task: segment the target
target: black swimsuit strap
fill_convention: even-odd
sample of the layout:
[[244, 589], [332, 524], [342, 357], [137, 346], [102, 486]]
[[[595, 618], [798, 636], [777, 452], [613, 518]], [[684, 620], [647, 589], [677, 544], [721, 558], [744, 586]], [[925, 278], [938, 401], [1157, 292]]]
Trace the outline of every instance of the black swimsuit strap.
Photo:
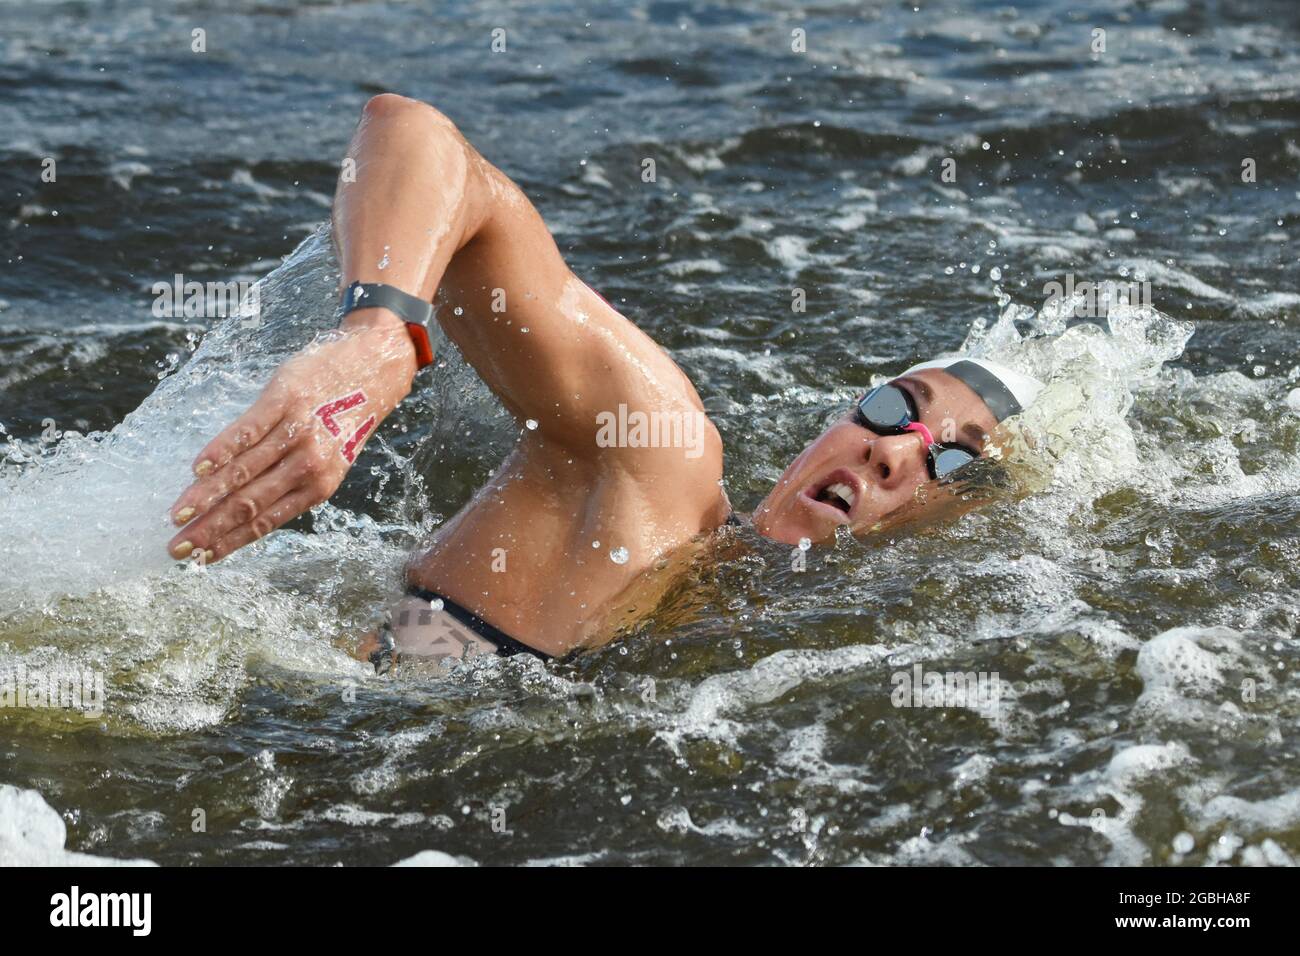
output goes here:
[[440, 601], [443, 609], [451, 614], [456, 620], [496, 646], [498, 655], [504, 657], [523, 653], [530, 654], [545, 660], [554, 659], [551, 655], [531, 647], [514, 638], [487, 622], [456, 602], [436, 592], [416, 586], [408, 586], [406, 593], [429, 602]]
[[[430, 602], [439, 601], [444, 609], [461, 623], [485, 639], [496, 645], [498, 656], [511, 656], [524, 653], [533, 655], [543, 660], [550, 660], [555, 658], [510, 636], [456, 602], [434, 591], [412, 585], [405, 590], [407, 594]], [[735, 512], [731, 512], [723, 523], [734, 526], [742, 526], [742, 522]]]

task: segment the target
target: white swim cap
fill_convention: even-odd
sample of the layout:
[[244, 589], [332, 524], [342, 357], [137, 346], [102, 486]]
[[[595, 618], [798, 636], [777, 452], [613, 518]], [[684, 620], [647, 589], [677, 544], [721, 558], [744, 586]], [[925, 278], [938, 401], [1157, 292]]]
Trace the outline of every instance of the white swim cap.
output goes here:
[[903, 372], [898, 378], [923, 369], [941, 369], [965, 383], [982, 399], [999, 422], [1020, 413], [1031, 404], [1044, 387], [1043, 383], [1032, 377], [995, 362], [983, 359], [960, 357], [934, 360], [918, 364]]

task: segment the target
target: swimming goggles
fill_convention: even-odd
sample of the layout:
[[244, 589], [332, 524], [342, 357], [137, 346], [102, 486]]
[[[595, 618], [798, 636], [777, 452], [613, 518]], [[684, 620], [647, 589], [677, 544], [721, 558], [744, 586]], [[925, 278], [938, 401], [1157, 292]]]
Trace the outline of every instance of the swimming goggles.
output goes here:
[[879, 435], [898, 435], [914, 432], [919, 432], [927, 445], [927, 468], [932, 479], [944, 478], [979, 457], [977, 453], [958, 443], [937, 443], [930, 431], [920, 420], [912, 396], [902, 388], [886, 383], [870, 391], [860, 400], [854, 412], [856, 422]]

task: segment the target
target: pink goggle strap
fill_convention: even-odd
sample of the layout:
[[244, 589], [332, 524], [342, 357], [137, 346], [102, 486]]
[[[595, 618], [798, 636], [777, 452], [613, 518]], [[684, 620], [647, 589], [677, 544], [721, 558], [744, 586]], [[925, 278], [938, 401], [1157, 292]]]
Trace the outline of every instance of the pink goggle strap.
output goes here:
[[909, 432], [914, 431], [919, 432], [926, 442], [928, 447], [936, 444], [932, 434], [928, 428], [922, 423], [918, 422], [912, 422], [904, 427], [904, 431]]

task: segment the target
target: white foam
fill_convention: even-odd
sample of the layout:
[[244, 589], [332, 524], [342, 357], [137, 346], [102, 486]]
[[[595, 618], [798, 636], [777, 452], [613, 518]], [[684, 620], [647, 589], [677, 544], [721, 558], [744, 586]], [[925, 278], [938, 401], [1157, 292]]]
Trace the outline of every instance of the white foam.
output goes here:
[[65, 846], [67, 835], [66, 826], [62, 818], [37, 791], [0, 784], [0, 867], [33, 866], [71, 866], [88, 867], [155, 866], [151, 861], [100, 857], [68, 850]]
[[1217, 796], [1207, 802], [1199, 814], [1199, 825], [1204, 828], [1215, 824], [1230, 823], [1237, 829], [1243, 829], [1252, 834], [1263, 833], [1283, 833], [1294, 830], [1300, 823], [1300, 790], [1290, 790], [1273, 797], [1253, 801], [1229, 795]]
[[324, 230], [307, 239], [282, 267], [260, 283], [260, 326], [245, 328], [246, 315], [231, 316], [214, 329], [182, 369], [160, 383], [153, 393], [108, 434], [66, 438], [51, 452], [34, 457], [29, 450], [11, 444], [7, 461], [0, 459], [0, 551], [7, 567], [22, 570], [0, 576], [0, 596], [11, 609], [44, 601], [55, 595], [84, 595], [107, 585], [166, 574], [176, 565], [164, 548], [175, 531], [169, 519], [169, 506], [193, 478], [189, 467], [201, 448], [250, 405], [278, 363], [332, 324], [333, 266]]
[[1162, 745], [1150, 744], [1129, 746], [1116, 752], [1106, 769], [1107, 776], [1117, 784], [1129, 786], [1162, 772], [1189, 762], [1191, 758], [1186, 746], [1176, 741]]
[[391, 865], [395, 867], [464, 867], [477, 866], [478, 864], [470, 858], [453, 856], [442, 851], [426, 849]]
[[660, 729], [657, 733], [676, 753], [683, 739], [698, 738], [719, 741], [734, 741], [741, 724], [723, 715], [743, 712], [751, 707], [772, 701], [805, 682], [872, 665], [903, 648], [874, 645], [857, 645], [826, 651], [800, 650], [783, 650], [762, 659], [746, 670], [710, 676], [691, 691], [684, 710], [673, 719], [670, 726]]

